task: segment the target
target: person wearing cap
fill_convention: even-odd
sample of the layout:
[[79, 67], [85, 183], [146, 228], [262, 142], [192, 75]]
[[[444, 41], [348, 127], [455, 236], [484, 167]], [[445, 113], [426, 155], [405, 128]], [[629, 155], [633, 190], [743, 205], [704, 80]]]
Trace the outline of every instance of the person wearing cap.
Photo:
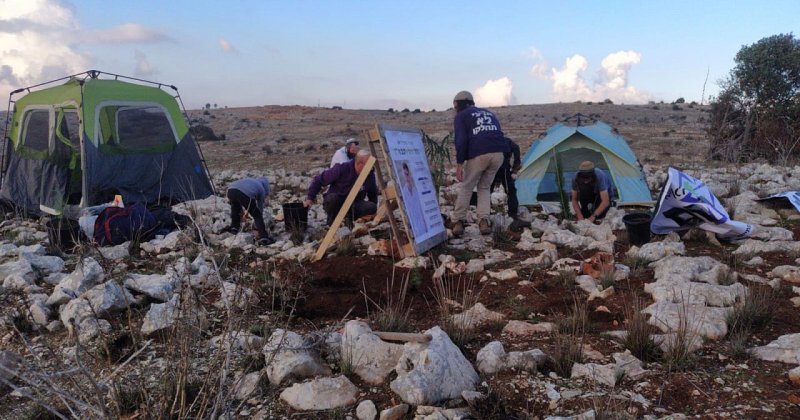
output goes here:
[[593, 222], [604, 218], [611, 205], [611, 201], [613, 194], [613, 189], [608, 175], [601, 168], [596, 168], [593, 162], [589, 161], [584, 161], [579, 165], [579, 169], [572, 181], [571, 204], [578, 221], [586, 219]]
[[[356, 181], [371, 156], [368, 150], [358, 150], [355, 159], [336, 165], [313, 177], [308, 190], [304, 205], [307, 209], [313, 204], [318, 194], [324, 186], [329, 186], [328, 190], [323, 194], [323, 208], [327, 215], [327, 224], [331, 225], [339, 212]], [[378, 191], [373, 170], [368, 175], [355, 200], [348, 211], [348, 219], [354, 220], [367, 215], [376, 214], [377, 210], [377, 199]]]
[[354, 159], [359, 150], [359, 142], [354, 138], [349, 138], [346, 142], [344, 146], [340, 148], [333, 154], [330, 166], [331, 167], [335, 166], [336, 164], [343, 163], [350, 161]]
[[489, 218], [490, 210], [490, 189], [496, 173], [503, 163], [505, 153], [510, 151], [508, 143], [502, 131], [497, 117], [490, 111], [476, 107], [471, 92], [461, 91], [454, 97], [453, 104], [456, 114], [454, 120], [454, 138], [457, 165], [456, 178], [461, 184], [455, 204], [452, 232], [455, 237], [462, 236], [473, 189], [477, 187], [477, 208], [476, 212], [480, 232], [484, 235], [491, 233]]
[[231, 210], [231, 224], [224, 231], [236, 234], [241, 230], [241, 216], [245, 210], [250, 214], [253, 219], [255, 227], [258, 233], [258, 245], [269, 245], [275, 242], [268, 235], [263, 217], [263, 211], [266, 198], [270, 193], [270, 186], [267, 177], [258, 177], [256, 178], [245, 178], [235, 181], [229, 185], [227, 192], [227, 197], [229, 201]]

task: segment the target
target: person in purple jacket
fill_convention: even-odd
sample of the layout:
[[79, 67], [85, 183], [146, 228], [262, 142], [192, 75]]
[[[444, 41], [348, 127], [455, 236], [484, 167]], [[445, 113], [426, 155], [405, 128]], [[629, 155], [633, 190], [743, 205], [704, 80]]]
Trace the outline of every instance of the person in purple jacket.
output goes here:
[[490, 208], [490, 188], [497, 172], [504, 160], [504, 154], [510, 150], [497, 118], [491, 111], [475, 107], [472, 95], [466, 91], [461, 91], [454, 98], [453, 103], [456, 114], [454, 121], [454, 139], [457, 163], [456, 178], [461, 184], [455, 204], [452, 232], [457, 238], [463, 234], [467, 212], [473, 189], [477, 186], [477, 217], [481, 234], [485, 235], [491, 233], [489, 218]]
[[[359, 150], [354, 160], [337, 164], [314, 177], [310, 184], [304, 206], [308, 209], [314, 202], [317, 195], [323, 187], [328, 186], [328, 190], [323, 195], [323, 207], [327, 215], [327, 224], [330, 226], [342, 207], [356, 180], [370, 157], [370, 152], [366, 150]], [[377, 198], [378, 192], [374, 172], [370, 172], [356, 198], [348, 211], [348, 220], [354, 220], [377, 212]]]

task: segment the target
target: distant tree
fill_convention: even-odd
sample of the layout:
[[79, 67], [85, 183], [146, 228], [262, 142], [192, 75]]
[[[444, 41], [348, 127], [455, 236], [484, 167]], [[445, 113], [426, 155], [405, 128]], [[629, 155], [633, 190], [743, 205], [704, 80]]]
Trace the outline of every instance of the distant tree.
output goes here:
[[603, 103], [606, 104], [613, 104], [613, 101], [611, 99], [607, 98], [605, 99], [604, 99]]
[[709, 127], [708, 131], [711, 139], [711, 157], [735, 161], [758, 157], [770, 157], [784, 164], [800, 152], [800, 41], [791, 34], [781, 34], [764, 38], [753, 44], [741, 48], [734, 58], [735, 64], [729, 75], [720, 85], [721, 91], [711, 104]]
[[213, 106], [216, 110], [218, 107], [217, 103], [214, 103]]
[[208, 103], [206, 105], [205, 103], [205, 108], [206, 110], [210, 109], [211, 105], [212, 104]]
[[681, 104], [685, 103], [685, 99], [683, 97], [679, 97], [675, 102], [677, 104]]
[[388, 108], [387, 111], [389, 113], [393, 113], [396, 111], [392, 108]]
[[407, 108], [405, 108], [400, 112], [405, 113], [407, 113], [411, 111]]

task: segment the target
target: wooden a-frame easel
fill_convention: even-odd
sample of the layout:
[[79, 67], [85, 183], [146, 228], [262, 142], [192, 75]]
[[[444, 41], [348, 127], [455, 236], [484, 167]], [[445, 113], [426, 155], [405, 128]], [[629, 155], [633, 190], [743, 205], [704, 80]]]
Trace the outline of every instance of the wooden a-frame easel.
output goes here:
[[[372, 223], [377, 226], [385, 216], [388, 220], [391, 228], [392, 236], [398, 245], [399, 257], [403, 258], [417, 255], [410, 227], [405, 212], [401, 211], [401, 220], [395, 220], [393, 210], [402, 206], [401, 197], [397, 194], [396, 187], [397, 183], [394, 178], [390, 163], [379, 128], [377, 126], [364, 133], [372, 155], [359, 175], [340, 210], [327, 232], [318, 249], [312, 261], [318, 261], [323, 257], [335, 238], [335, 235], [371, 170], [375, 170], [376, 183], [383, 199]], [[382, 170], [385, 166], [391, 185], [384, 182]], [[402, 230], [398, 224], [402, 224]]]

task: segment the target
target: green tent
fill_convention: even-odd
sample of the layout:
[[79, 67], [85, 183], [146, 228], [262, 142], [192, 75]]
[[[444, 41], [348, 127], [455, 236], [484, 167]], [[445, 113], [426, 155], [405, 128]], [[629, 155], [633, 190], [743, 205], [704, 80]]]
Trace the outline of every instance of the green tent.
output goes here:
[[[591, 125], [581, 126], [579, 118], [578, 126], [570, 126], [558, 123], [548, 129], [544, 137], [535, 141], [522, 159], [521, 168], [516, 179], [519, 203], [523, 205], [531, 205], [545, 202], [560, 201], [559, 185], [568, 198], [571, 190], [571, 183], [582, 161], [591, 161], [610, 176], [618, 204], [623, 205], [651, 205], [653, 202], [641, 165], [624, 138], [603, 122], [598, 121]], [[559, 171], [562, 175], [560, 182], [557, 175]]]
[[[120, 193], [124, 201], [168, 204], [207, 197], [214, 193], [201, 151], [191, 135], [179, 103], [180, 98], [174, 86], [142, 81], [94, 71], [85, 73], [12, 92], [9, 104], [10, 122], [7, 126], [3, 150], [1, 200], [29, 213], [62, 214], [66, 211], [103, 203]], [[28, 92], [14, 102], [14, 94]], [[174, 95], [167, 92], [166, 87], [175, 91]], [[64, 84], [52, 85], [65, 79]]]

